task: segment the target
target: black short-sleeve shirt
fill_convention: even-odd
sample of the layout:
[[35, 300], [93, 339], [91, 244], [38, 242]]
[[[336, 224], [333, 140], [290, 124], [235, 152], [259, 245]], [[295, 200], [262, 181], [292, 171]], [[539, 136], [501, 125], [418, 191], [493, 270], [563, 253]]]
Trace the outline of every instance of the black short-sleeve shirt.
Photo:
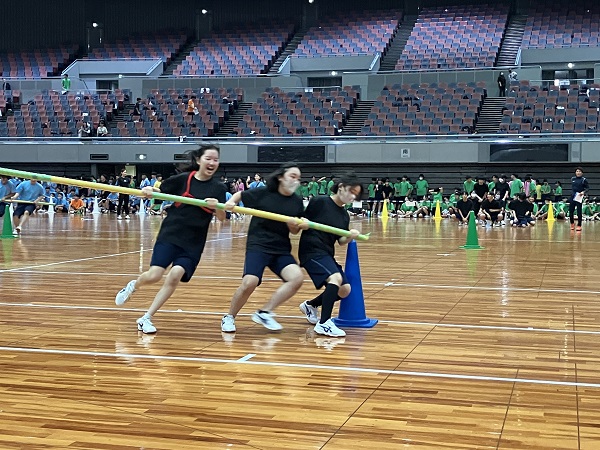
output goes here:
[[[249, 227], [246, 248], [247, 251], [258, 251], [273, 254], [289, 254], [291, 251], [291, 244], [289, 234], [289, 229], [286, 223], [271, 220], [253, 216]], [[293, 194], [290, 196], [281, 195], [278, 191], [273, 192], [268, 190], [266, 186], [258, 188], [246, 190], [242, 192], [242, 201], [245, 207], [251, 208], [284, 215], [292, 217], [301, 217], [304, 211], [303, 202], [299, 196]]]
[[[304, 213], [304, 217], [311, 221], [320, 223], [342, 229], [348, 230], [350, 219], [348, 213], [345, 208], [339, 206], [329, 197], [322, 197], [313, 197], [310, 201]], [[316, 256], [327, 255], [334, 257], [335, 253], [335, 244], [339, 236], [329, 233], [312, 229], [309, 229], [302, 232], [298, 253], [301, 264]]]
[[[177, 206], [173, 204], [169, 209], [158, 234], [157, 240], [171, 243], [187, 250], [191, 253], [197, 253], [201, 254], [204, 248], [208, 230], [213, 214], [206, 211], [200, 207], [184, 204]], [[192, 176], [190, 183], [190, 195], [197, 199], [216, 198], [220, 203], [225, 203], [225, 186], [219, 181], [212, 179], [203, 182]], [[161, 184], [160, 189], [163, 194], [181, 195], [186, 191], [187, 183], [190, 173], [186, 172], [169, 178]]]

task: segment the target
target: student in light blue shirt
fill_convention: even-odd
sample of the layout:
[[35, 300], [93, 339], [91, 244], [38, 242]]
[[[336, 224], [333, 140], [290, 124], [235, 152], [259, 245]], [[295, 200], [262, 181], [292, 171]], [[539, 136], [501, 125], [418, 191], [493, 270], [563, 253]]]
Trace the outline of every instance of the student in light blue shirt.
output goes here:
[[3, 217], [5, 211], [8, 204], [2, 201], [3, 200], [12, 197], [15, 192], [15, 187], [13, 183], [9, 180], [7, 176], [0, 176], [0, 217]]
[[45, 191], [41, 184], [34, 179], [21, 182], [17, 187], [15, 195], [13, 196], [13, 200], [21, 200], [29, 203], [18, 203], [13, 215], [13, 221], [16, 234], [21, 234], [22, 228], [28, 219], [30, 215], [34, 212], [37, 207], [37, 202], [43, 200]]

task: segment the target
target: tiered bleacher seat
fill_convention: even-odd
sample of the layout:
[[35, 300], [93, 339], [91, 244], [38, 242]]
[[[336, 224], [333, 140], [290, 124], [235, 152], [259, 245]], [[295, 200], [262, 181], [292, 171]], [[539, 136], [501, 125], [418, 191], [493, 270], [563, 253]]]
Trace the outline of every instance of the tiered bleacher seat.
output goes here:
[[39, 79], [54, 75], [60, 74], [60, 70], [67, 66], [74, 58], [78, 49], [78, 45], [74, 45], [51, 49], [37, 50], [32, 52], [10, 53], [0, 54], [0, 71], [3, 77], [13, 77], [35, 79]]
[[123, 58], [127, 59], [146, 58], [161, 58], [163, 62], [169, 63], [176, 54], [178, 54], [188, 41], [189, 37], [187, 33], [183, 31], [163, 31], [155, 33], [136, 35], [132, 35], [124, 39], [118, 40], [114, 43], [105, 44], [101, 47], [94, 49], [88, 56], [89, 59], [110, 59]]
[[459, 83], [431, 83], [433, 84], [394, 85], [389, 89], [384, 89], [375, 102], [359, 134], [363, 136], [426, 135], [448, 135], [469, 134], [473, 132], [480, 108], [486, 93], [483, 85]]
[[175, 70], [172, 75], [178, 76], [201, 75], [254, 75], [267, 72], [270, 65], [279, 55], [292, 35], [294, 26], [286, 23], [256, 28], [249, 28], [215, 34], [202, 40]]
[[237, 136], [334, 136], [340, 133], [349, 115], [355, 108], [359, 94], [349, 86], [342, 89], [338, 88], [323, 89], [317, 92], [284, 92], [277, 88], [271, 88], [261, 95], [239, 122], [234, 130]]
[[349, 13], [335, 16], [325, 20], [317, 26], [311, 27], [296, 50], [295, 55], [300, 56], [315, 57], [327, 55], [375, 54], [384, 52], [389, 45], [390, 41], [397, 29], [402, 13], [393, 11], [377, 11], [357, 13]]
[[549, 48], [572, 47], [600, 47], [600, 30], [597, 25], [600, 21], [600, 6], [598, 2], [580, 1], [560, 2], [556, 1], [537, 4], [531, 9], [525, 29], [522, 45], [523, 48]]
[[551, 86], [544, 88], [537, 86], [530, 86], [528, 81], [522, 81], [510, 88], [506, 101], [506, 108], [503, 112], [499, 133], [507, 134], [530, 133], [572, 133], [583, 132], [597, 133], [600, 128], [600, 84], [561, 86]]
[[10, 104], [13, 106], [13, 109], [20, 104], [21, 94], [20, 90], [0, 90], [0, 112], [2, 116], [6, 116], [7, 110]]
[[89, 94], [79, 95], [71, 94], [63, 95], [54, 91], [43, 91], [39, 94], [35, 95], [34, 99], [14, 110], [14, 115], [6, 117], [6, 122], [0, 122], [0, 136], [21, 137], [40, 137], [77, 136], [77, 132], [82, 121], [86, 121], [97, 127], [101, 119], [110, 120], [114, 110], [122, 107], [128, 92], [117, 90], [107, 94]]
[[408, 40], [401, 56], [395, 67], [399, 70], [463, 68], [474, 67], [490, 67], [494, 65], [507, 22], [508, 12], [508, 6], [493, 6], [479, 5], [475, 6], [436, 7], [423, 9]]
[[[234, 111], [239, 103], [243, 101], [243, 90], [238, 88], [221, 88], [207, 92], [202, 89], [189, 89], [152, 90], [140, 109], [140, 117], [133, 116], [130, 120], [117, 123], [117, 128], [113, 135], [123, 137], [144, 137], [213, 136]], [[187, 115], [187, 100], [193, 96], [197, 97], [194, 101], [199, 114]]]

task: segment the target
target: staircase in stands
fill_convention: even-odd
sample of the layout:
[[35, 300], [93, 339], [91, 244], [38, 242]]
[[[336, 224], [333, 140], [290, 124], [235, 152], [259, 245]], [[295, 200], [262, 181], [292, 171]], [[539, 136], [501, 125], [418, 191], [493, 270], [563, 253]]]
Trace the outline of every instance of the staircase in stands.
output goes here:
[[527, 19], [527, 15], [514, 15], [509, 20], [501, 45], [496, 62], [496, 67], [508, 67], [514, 65], [522, 42]]
[[387, 52], [381, 62], [379, 71], [391, 71], [395, 70], [395, 66], [401, 55], [416, 23], [418, 16], [414, 15], [408, 15], [403, 18], [402, 23], [398, 29]]
[[[487, 96], [484, 100], [480, 111], [475, 130], [476, 134], [494, 134], [498, 132], [502, 117], [502, 109], [506, 103], [506, 97], [491, 97]], [[493, 86], [492, 89], [496, 89]]]

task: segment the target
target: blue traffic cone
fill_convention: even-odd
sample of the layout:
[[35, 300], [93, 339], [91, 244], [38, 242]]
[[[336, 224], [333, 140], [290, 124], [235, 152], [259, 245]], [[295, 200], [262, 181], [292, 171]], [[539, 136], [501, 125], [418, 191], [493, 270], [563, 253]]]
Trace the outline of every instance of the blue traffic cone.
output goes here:
[[345, 267], [344, 271], [351, 287], [351, 292], [347, 298], [341, 300], [339, 311], [339, 316], [333, 320], [336, 325], [340, 327], [371, 328], [377, 324], [378, 319], [369, 319], [366, 315], [364, 299], [357, 247], [356, 241], [352, 240], [348, 245]]

